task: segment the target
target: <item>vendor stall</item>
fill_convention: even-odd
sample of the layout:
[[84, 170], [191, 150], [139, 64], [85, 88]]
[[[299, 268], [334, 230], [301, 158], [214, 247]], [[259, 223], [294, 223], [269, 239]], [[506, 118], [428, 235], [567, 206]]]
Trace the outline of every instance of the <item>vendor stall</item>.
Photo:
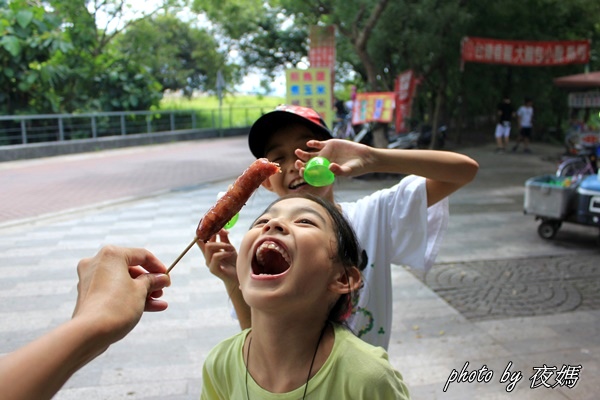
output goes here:
[[559, 77], [554, 79], [554, 84], [558, 87], [569, 90], [568, 99], [568, 105], [570, 110], [569, 121], [569, 129], [567, 133], [567, 145], [574, 148], [578, 144], [595, 144], [600, 143], [600, 71]]
[[[553, 80], [555, 85], [569, 90], [570, 126], [565, 141], [572, 155], [560, 164], [555, 174], [533, 177], [527, 181], [524, 200], [524, 212], [535, 216], [541, 222], [538, 228], [538, 234], [545, 239], [552, 239], [564, 222], [600, 228], [600, 177], [598, 172], [597, 161], [600, 149], [600, 71], [561, 77]], [[600, 244], [600, 229], [599, 230], [598, 240]]]

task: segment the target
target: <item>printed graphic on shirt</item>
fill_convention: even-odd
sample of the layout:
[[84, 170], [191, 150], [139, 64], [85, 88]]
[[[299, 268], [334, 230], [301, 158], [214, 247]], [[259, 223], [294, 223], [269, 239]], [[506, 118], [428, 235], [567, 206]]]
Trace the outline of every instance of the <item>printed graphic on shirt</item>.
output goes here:
[[[353, 293], [352, 300], [352, 319], [357, 323], [354, 327], [355, 333], [358, 338], [362, 337], [373, 330], [375, 321], [372, 311], [366, 308], [359, 306], [358, 302], [360, 297], [359, 297], [358, 293]], [[368, 261], [369, 260], [367, 252], [364, 249], [361, 253], [361, 261], [360, 259], [361, 266], [359, 267], [360, 271], [364, 270], [363, 265], [368, 266], [368, 268], [374, 268], [374, 264], [369, 264]], [[377, 333], [381, 335], [385, 334], [385, 330], [384, 327], [380, 326]]]

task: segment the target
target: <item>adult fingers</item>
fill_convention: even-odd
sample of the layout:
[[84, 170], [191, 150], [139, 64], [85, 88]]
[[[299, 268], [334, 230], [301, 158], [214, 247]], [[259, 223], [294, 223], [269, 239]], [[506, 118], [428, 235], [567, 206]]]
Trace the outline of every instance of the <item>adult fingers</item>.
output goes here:
[[166, 301], [153, 298], [152, 297], [148, 297], [145, 304], [144, 311], [149, 312], [158, 312], [163, 311], [168, 308], [168, 304]]
[[170, 286], [170, 276], [165, 274], [155, 274], [149, 273], [147, 274], [143, 274], [137, 277], [136, 281], [142, 282], [146, 288], [146, 292], [150, 298], [151, 294], [155, 292], [162, 291], [163, 288]]
[[156, 273], [166, 273], [167, 267], [153, 254], [149, 251], [145, 249], [141, 248], [122, 248], [122, 250], [125, 254], [126, 259], [129, 266], [142, 266], [146, 271]]

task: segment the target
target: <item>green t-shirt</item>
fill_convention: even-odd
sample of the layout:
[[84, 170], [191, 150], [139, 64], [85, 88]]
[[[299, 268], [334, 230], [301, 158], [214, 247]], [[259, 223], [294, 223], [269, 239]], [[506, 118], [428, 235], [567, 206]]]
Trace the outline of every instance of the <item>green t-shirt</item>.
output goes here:
[[[345, 399], [384, 400], [398, 399], [403, 400], [409, 399], [408, 390], [400, 373], [393, 368], [389, 362], [387, 353], [382, 347], [375, 347], [359, 339], [351, 332], [342, 326], [334, 325], [335, 341], [332, 351], [322, 368], [310, 379], [306, 398], [312, 400], [329, 400], [335, 398]], [[203, 368], [203, 386], [201, 400], [224, 399], [246, 399], [246, 370], [243, 359], [243, 344], [250, 329], [244, 331], [218, 344], [208, 355]], [[248, 390], [250, 399], [277, 400], [297, 400], [302, 398], [305, 385], [286, 393], [272, 393], [261, 388], [248, 374]]]

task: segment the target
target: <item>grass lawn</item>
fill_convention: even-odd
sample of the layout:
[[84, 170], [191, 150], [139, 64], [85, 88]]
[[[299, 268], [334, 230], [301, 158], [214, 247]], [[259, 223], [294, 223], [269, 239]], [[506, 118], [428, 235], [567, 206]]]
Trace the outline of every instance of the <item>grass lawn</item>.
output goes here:
[[273, 96], [245, 95], [239, 94], [231, 94], [224, 97], [221, 109], [219, 107], [219, 99], [215, 96], [203, 96], [190, 99], [173, 97], [163, 98], [160, 104], [160, 110], [196, 110], [200, 122], [202, 126], [218, 128], [237, 127], [250, 126], [259, 117], [263, 114], [271, 110], [279, 104], [285, 103], [285, 98]]

